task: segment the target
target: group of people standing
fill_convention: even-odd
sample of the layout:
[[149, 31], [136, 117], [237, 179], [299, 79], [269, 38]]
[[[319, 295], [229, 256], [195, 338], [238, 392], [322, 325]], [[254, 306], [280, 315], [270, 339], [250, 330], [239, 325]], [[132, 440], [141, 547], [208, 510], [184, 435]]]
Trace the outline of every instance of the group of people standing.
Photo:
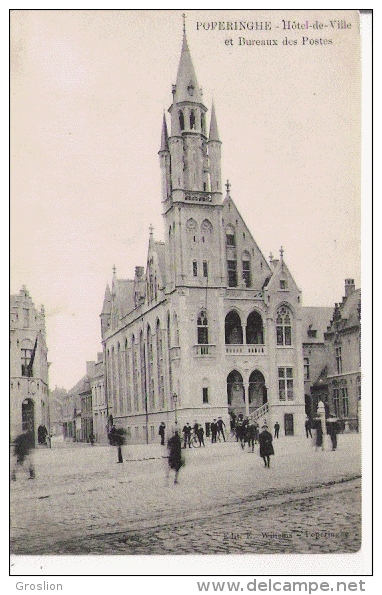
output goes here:
[[[317, 416], [312, 418], [307, 417], [305, 423], [306, 438], [311, 438], [316, 449], [324, 449], [324, 431], [322, 421], [320, 417]], [[326, 432], [330, 437], [332, 445], [332, 449], [334, 452], [337, 448], [338, 443], [337, 436], [341, 432], [339, 420], [330, 414], [325, 422], [326, 428]], [[314, 431], [314, 435], [312, 435], [312, 430]]]
[[[255, 422], [248, 419], [244, 420], [243, 416], [239, 416], [238, 421], [235, 427], [235, 434], [243, 449], [246, 442], [254, 453], [254, 445], [259, 443], [259, 453], [264, 462], [265, 468], [270, 468], [270, 457], [274, 455], [273, 440], [272, 434], [268, 430], [268, 426], [265, 421], [260, 430], [259, 425]], [[175, 473], [174, 483], [177, 484], [180, 468], [185, 465], [185, 460], [182, 454], [182, 442], [179, 430], [176, 429], [173, 435], [168, 441], [167, 445], [168, 453], [168, 474], [171, 468]], [[191, 448], [191, 440], [192, 434], [199, 439], [200, 446], [205, 446], [204, 441], [204, 430], [202, 426], [195, 421], [193, 428], [188, 421], [183, 428], [183, 449]], [[226, 440], [224, 432], [225, 424], [221, 417], [216, 420], [215, 418], [211, 424], [211, 442], [215, 443], [222, 437], [225, 443]], [[165, 425], [162, 421], [158, 432], [161, 437], [161, 444], [165, 445]]]

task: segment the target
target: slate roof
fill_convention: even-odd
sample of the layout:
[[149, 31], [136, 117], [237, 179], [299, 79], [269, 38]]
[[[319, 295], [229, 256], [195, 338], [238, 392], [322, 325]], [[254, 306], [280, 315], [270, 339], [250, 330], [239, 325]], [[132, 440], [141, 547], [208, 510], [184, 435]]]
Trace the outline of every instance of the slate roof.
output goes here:
[[[302, 337], [303, 343], [324, 343], [324, 334], [331, 321], [333, 313], [333, 307], [302, 307]], [[317, 331], [316, 337], [311, 337], [307, 334], [309, 329]]]

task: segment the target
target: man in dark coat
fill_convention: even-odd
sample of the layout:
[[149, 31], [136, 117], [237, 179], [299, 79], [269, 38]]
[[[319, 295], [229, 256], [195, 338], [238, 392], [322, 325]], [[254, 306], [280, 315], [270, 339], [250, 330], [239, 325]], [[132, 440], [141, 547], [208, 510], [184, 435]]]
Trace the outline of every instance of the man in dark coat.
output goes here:
[[221, 417], [219, 417], [217, 423], [217, 436], [220, 442], [220, 436], [221, 434], [225, 443], [225, 437], [223, 427], [226, 427], [224, 422]]
[[205, 447], [204, 438], [204, 430], [201, 424], [198, 428], [197, 432], [198, 442], [199, 440], [199, 445]]
[[307, 417], [305, 422], [305, 426], [306, 436], [308, 439], [309, 435], [312, 439], [312, 435], [311, 428], [312, 426], [311, 421], [309, 417]]
[[274, 437], [278, 439], [279, 438], [279, 434], [280, 426], [278, 422], [276, 422], [274, 426]]
[[161, 445], [164, 445], [165, 443], [165, 429], [166, 427], [164, 422], [162, 421], [159, 427], [158, 435], [159, 434], [161, 438]]
[[270, 455], [274, 455], [274, 451], [272, 443], [273, 440], [272, 435], [268, 430], [268, 426], [263, 424], [259, 437], [260, 453], [260, 457], [263, 457], [265, 467], [270, 467]]
[[217, 435], [217, 425], [216, 420], [215, 418], [211, 424], [211, 441], [212, 443], [216, 443]]
[[184, 462], [182, 459], [181, 450], [181, 442], [178, 431], [175, 431], [174, 436], [169, 439], [167, 447], [168, 449], [168, 463], [169, 469], [173, 469], [175, 472], [175, 476], [174, 483], [177, 484], [178, 482], [178, 476], [180, 468], [183, 466]]
[[254, 447], [255, 441], [257, 437], [257, 430], [256, 425], [254, 421], [250, 420], [248, 425], [246, 429], [246, 441], [248, 444], [248, 448], [251, 448], [253, 453], [254, 451]]
[[330, 416], [327, 420], [327, 429], [328, 433], [330, 436], [332, 444], [332, 449], [334, 452], [337, 448], [337, 434], [339, 433], [340, 429], [339, 424], [337, 418], [331, 417]]
[[191, 427], [188, 421], [187, 424], [183, 427], [184, 443], [184, 448], [188, 447], [186, 446], [188, 445], [190, 449], [191, 447]]
[[244, 449], [245, 441], [245, 432], [246, 430], [242, 414], [239, 414], [238, 419], [236, 423], [236, 433], [237, 441], [239, 441], [242, 449]]
[[33, 434], [30, 432], [23, 432], [15, 438], [14, 445], [14, 454], [16, 461], [16, 465], [13, 470], [11, 476], [12, 480], [16, 480], [16, 468], [20, 470], [23, 466], [25, 461], [29, 459], [29, 475], [30, 479], [35, 478], [35, 471], [31, 455], [31, 452], [34, 447], [34, 443]]

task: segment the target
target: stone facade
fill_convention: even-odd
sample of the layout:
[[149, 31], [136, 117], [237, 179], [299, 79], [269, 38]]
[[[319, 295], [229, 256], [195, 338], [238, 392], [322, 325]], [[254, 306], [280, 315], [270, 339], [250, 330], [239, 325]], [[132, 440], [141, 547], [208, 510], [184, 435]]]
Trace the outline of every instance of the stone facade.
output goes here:
[[43, 306], [38, 312], [25, 286], [23, 286], [19, 293], [10, 297], [10, 431], [12, 440], [23, 431], [32, 431], [37, 444], [37, 430], [39, 425], [44, 425], [49, 431], [49, 403], [48, 370], [45, 322], [45, 314]]
[[326, 381], [328, 388], [328, 404], [330, 412], [342, 420], [345, 430], [359, 430], [359, 423], [361, 399], [361, 289], [355, 289], [354, 279], [345, 279], [345, 295], [340, 303], [336, 303], [330, 324], [325, 334], [325, 342], [327, 353], [327, 366]]
[[233, 201], [228, 181], [224, 199], [221, 178], [221, 147], [215, 110], [212, 105], [209, 134], [207, 134], [207, 111], [184, 36], [176, 84], [172, 88], [173, 100], [169, 109], [171, 124], [170, 135], [164, 115], [159, 155], [162, 178], [162, 206], [165, 241], [156, 241], [150, 228], [146, 268], [137, 265], [134, 280], [118, 279], [114, 269], [111, 287], [107, 286], [101, 316], [101, 330], [104, 349], [106, 417], [116, 425], [126, 428], [131, 442], [148, 442], [157, 440], [159, 421], [165, 421], [168, 427], [196, 421], [207, 425], [220, 415], [229, 427], [229, 413], [253, 415], [272, 424], [279, 420], [283, 432], [290, 435], [304, 433], [305, 408], [302, 351], [302, 321], [301, 294], [287, 266], [282, 248], [279, 259], [265, 259]]

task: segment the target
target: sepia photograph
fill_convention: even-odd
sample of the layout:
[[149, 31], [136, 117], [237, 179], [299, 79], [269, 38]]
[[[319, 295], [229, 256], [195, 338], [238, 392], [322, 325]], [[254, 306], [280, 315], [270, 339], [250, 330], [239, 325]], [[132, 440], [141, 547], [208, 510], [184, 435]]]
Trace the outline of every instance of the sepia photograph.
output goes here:
[[10, 10], [10, 533], [11, 575], [57, 569], [59, 574], [87, 573], [74, 567], [76, 556], [87, 557], [94, 574], [109, 574], [103, 562], [125, 560], [123, 573], [135, 574], [141, 556], [202, 557], [220, 556], [221, 568], [240, 555], [267, 556], [283, 554], [319, 561], [319, 555], [356, 555], [363, 549], [361, 451], [362, 434], [361, 307], [361, 26], [358, 10]]

